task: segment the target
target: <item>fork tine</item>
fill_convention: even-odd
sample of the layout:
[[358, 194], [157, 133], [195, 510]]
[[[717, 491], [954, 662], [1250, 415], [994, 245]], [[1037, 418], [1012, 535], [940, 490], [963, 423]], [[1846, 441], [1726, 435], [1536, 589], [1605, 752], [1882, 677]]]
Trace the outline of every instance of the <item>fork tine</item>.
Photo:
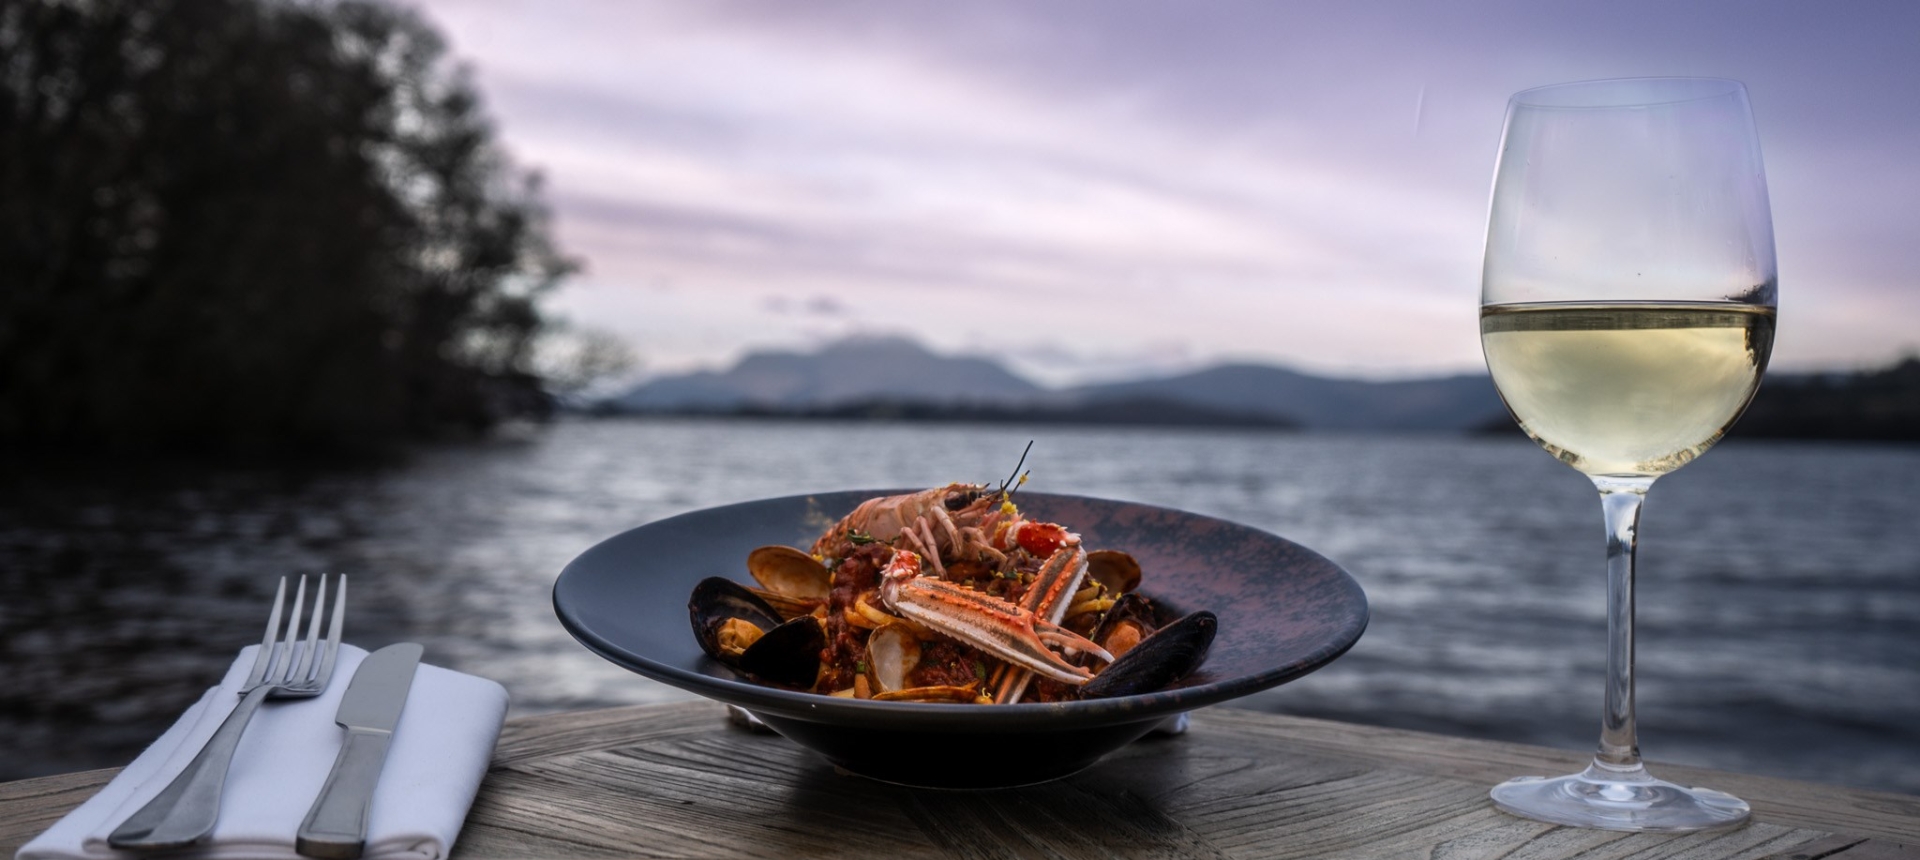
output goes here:
[[305, 601], [305, 588], [307, 576], [303, 574], [298, 581], [293, 607], [285, 629], [281, 651], [276, 654], [275, 661], [267, 676], [269, 683], [286, 684], [296, 655], [298, 630]]
[[319, 665], [312, 682], [321, 687], [327, 686], [334, 667], [340, 642], [344, 619], [345, 600], [347, 588], [347, 575], [343, 573], [338, 576], [338, 584], [331, 617], [329, 623], [329, 630]]
[[289, 681], [298, 684], [305, 683], [309, 678], [315, 662], [316, 646], [322, 619], [326, 606], [327, 575], [322, 573], [315, 593], [314, 606], [309, 622], [299, 661], [289, 674]]
[[266, 631], [254, 664], [250, 671], [246, 684], [249, 687], [261, 682], [266, 676], [267, 669], [271, 665], [275, 651], [274, 645], [279, 630], [286, 589], [286, 577], [283, 576], [280, 581]]

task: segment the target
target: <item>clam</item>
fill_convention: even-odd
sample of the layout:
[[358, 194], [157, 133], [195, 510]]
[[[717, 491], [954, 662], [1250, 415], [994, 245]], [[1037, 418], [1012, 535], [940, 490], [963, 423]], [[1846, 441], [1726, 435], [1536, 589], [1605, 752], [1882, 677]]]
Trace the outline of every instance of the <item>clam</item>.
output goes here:
[[1139, 587], [1142, 577], [1141, 565], [1128, 553], [1116, 550], [1096, 550], [1087, 553], [1087, 576], [1103, 585], [1109, 594], [1118, 595], [1130, 593]]
[[749, 588], [747, 590], [763, 601], [783, 619], [788, 619], [812, 615], [818, 608], [827, 605], [826, 600], [787, 597], [765, 589]]
[[703, 650], [719, 662], [767, 681], [798, 687], [812, 687], [818, 672], [820, 655], [826, 644], [825, 633], [810, 615], [783, 622], [776, 611], [747, 588], [720, 577], [710, 577], [697, 585], [689, 600], [690, 623]]
[[1155, 632], [1102, 669], [1094, 679], [1079, 689], [1082, 698], [1102, 698], [1151, 692], [1163, 688], [1190, 673], [1204, 661], [1217, 630], [1218, 623], [1215, 614], [1204, 610], [1189, 614]]
[[799, 600], [827, 600], [830, 594], [832, 573], [822, 562], [806, 552], [792, 547], [773, 545], [759, 547], [750, 553], [747, 560], [748, 572], [763, 589], [778, 596]]
[[915, 636], [902, 624], [889, 624], [873, 631], [867, 642], [869, 677], [877, 694], [893, 693], [907, 688], [909, 675], [920, 660], [920, 646]]

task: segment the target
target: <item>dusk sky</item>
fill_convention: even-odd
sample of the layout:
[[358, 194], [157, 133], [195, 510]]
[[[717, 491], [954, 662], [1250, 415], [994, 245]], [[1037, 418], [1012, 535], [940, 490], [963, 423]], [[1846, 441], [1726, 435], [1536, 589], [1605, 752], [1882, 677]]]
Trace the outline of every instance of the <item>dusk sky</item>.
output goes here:
[[1777, 369], [1845, 369], [1885, 364], [1920, 344], [1920, 2], [1503, 3], [1227, 2], [531, 2], [527, 0], [435, 0], [417, 4], [474, 72], [512, 158], [545, 174], [562, 246], [587, 265], [548, 305], [575, 323], [611, 330], [630, 341], [649, 374], [722, 366], [752, 347], [807, 348], [851, 333], [906, 334], [941, 352], [989, 355], [1046, 384], [1113, 378], [1248, 358], [1343, 376], [1395, 377], [1481, 370], [1476, 318], [1487, 199], [1506, 98], [1518, 89], [1576, 79], [1692, 74], [1744, 80], [1753, 100], [1771, 189], [1781, 279]]

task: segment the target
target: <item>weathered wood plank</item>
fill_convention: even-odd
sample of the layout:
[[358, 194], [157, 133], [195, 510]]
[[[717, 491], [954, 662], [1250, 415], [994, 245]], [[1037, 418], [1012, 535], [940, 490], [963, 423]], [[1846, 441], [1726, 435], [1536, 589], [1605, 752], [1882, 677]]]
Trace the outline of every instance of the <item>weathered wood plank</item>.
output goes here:
[[1773, 855], [1765, 860], [1824, 860], [1866, 841], [1864, 838], [1855, 836], [1830, 836], [1825, 838], [1798, 846], [1790, 852]]
[[658, 737], [708, 733], [717, 728], [715, 712], [724, 713], [719, 706], [701, 702], [689, 702], [676, 705], [648, 705], [607, 708], [545, 715], [511, 720], [504, 726], [493, 757], [493, 767], [498, 768], [520, 761], [562, 753], [575, 753], [633, 745]]
[[[647, 856], [935, 856], [962, 857], [1430, 857], [1761, 858], [1823, 839], [1824, 833], [1764, 823], [1728, 832], [1675, 836], [1572, 830], [1515, 819], [1490, 808], [1481, 783], [1388, 767], [1322, 751], [1249, 746], [1242, 732], [1198, 730], [1176, 740], [1138, 744], [1082, 775], [1047, 785], [990, 793], [919, 791], [836, 775], [824, 762], [778, 739], [724, 731], [684, 734], [664, 730], [631, 747], [538, 760], [518, 759], [508, 771], [545, 778], [565, 789], [533, 801], [526, 785], [515, 785], [519, 816], [586, 827], [568, 838]], [[607, 825], [607, 808], [630, 808], [641, 823]], [[701, 803], [717, 794], [731, 799], [723, 811]], [[462, 846], [464, 856], [480, 856], [485, 846]], [[714, 841], [716, 831], [727, 831], [733, 841]]]
[[[1461, 738], [1294, 717], [1277, 716], [1229, 708], [1210, 708], [1194, 714], [1195, 724], [1242, 734], [1257, 741], [1262, 749], [1275, 746], [1312, 749], [1420, 773], [1461, 778], [1490, 786], [1514, 775], [1570, 773], [1585, 766], [1592, 753], [1549, 750], [1527, 745]], [[1706, 785], [1735, 794], [1753, 805], [1757, 821], [1865, 836], [1896, 843], [1920, 843], [1920, 796], [1901, 795], [1653, 762], [1656, 775], [1685, 784]]]
[[73, 808], [93, 795], [119, 771], [115, 768], [80, 772], [4, 783], [0, 783], [0, 857], [10, 860], [19, 847], [48, 828]]
[[590, 845], [499, 824], [485, 823], [476, 815], [469, 818], [459, 838], [456, 853], [464, 857], [569, 858], [623, 858], [636, 856], [633, 851]]
[[1833, 836], [1800, 846], [1788, 853], [1774, 855], [1766, 860], [1920, 860], [1920, 846], [1905, 845], [1877, 840], [1868, 840], [1853, 836]]
[[[1567, 771], [1585, 763], [1582, 754], [1222, 709], [1199, 712], [1186, 736], [1136, 743], [1082, 774], [1046, 785], [995, 792], [953, 792], [910, 789], [839, 774], [822, 759], [780, 738], [729, 729], [717, 704], [694, 702], [540, 716], [510, 722], [456, 849], [459, 857], [715, 857], [878, 856], [906, 858], [1093, 857], [1462, 858], [1630, 860], [1920, 860], [1904, 835], [1920, 828], [1920, 799], [1673, 767], [1661, 774], [1732, 790], [1756, 805], [1756, 822], [1730, 831], [1678, 835], [1613, 833], [1551, 826], [1500, 814], [1486, 799], [1487, 786], [1514, 773]], [[0, 857], [5, 857], [107, 781], [111, 770], [0, 784]]]
[[504, 801], [515, 817], [581, 822], [586, 831], [570, 835], [574, 838], [658, 856], [815, 856], [834, 853], [883, 853], [896, 856], [939, 856], [930, 844], [901, 838], [918, 832], [869, 781], [839, 776], [828, 764], [780, 738], [714, 728], [700, 735], [657, 738], [637, 746], [516, 763], [508, 771], [564, 787], [543, 793], [526, 793]]
[[[1366, 766], [1350, 756], [1325, 755], [1312, 751], [1246, 748], [1241, 734], [1205, 731], [1196, 720], [1195, 729], [1173, 746], [1181, 757], [1215, 759], [1222, 763], [1214, 777], [1177, 788], [1169, 806], [1171, 814], [1233, 856], [1286, 857], [1550, 858], [1574, 856], [1600, 858], [1758, 858], [1824, 837], [1823, 833], [1762, 823], [1732, 831], [1682, 836], [1616, 833], [1561, 828], [1508, 816], [1492, 808], [1479, 781], [1445, 778], [1389, 766]], [[1223, 766], [1236, 756], [1245, 758], [1236, 766]]]
[[1876, 840], [1869, 840], [1852, 846], [1829, 856], [1834, 860], [1920, 860], [1920, 846], [1893, 843]]

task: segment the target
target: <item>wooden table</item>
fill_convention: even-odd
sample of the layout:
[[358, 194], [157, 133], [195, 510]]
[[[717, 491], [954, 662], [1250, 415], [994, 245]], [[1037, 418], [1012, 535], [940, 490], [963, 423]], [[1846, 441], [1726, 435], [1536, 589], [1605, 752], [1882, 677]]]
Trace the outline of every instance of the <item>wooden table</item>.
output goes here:
[[[986, 857], [1537, 858], [1801, 858], [1805, 860], [1920, 860], [1920, 813], [1920, 798], [1673, 766], [1658, 767], [1660, 776], [1730, 791], [1753, 804], [1754, 821], [1731, 831], [1677, 835], [1629, 834], [1555, 827], [1504, 815], [1487, 801], [1486, 787], [1516, 773], [1567, 773], [1585, 764], [1583, 754], [1219, 708], [1196, 712], [1187, 735], [1139, 742], [1079, 775], [1047, 785], [996, 792], [950, 792], [907, 789], [838, 774], [829, 763], [783, 739], [728, 727], [718, 704], [686, 703], [566, 713], [511, 721], [457, 846], [457, 857]], [[103, 770], [0, 784], [0, 859], [98, 789], [114, 772]], [[980, 750], [924, 750], [921, 755], [983, 756]]]

